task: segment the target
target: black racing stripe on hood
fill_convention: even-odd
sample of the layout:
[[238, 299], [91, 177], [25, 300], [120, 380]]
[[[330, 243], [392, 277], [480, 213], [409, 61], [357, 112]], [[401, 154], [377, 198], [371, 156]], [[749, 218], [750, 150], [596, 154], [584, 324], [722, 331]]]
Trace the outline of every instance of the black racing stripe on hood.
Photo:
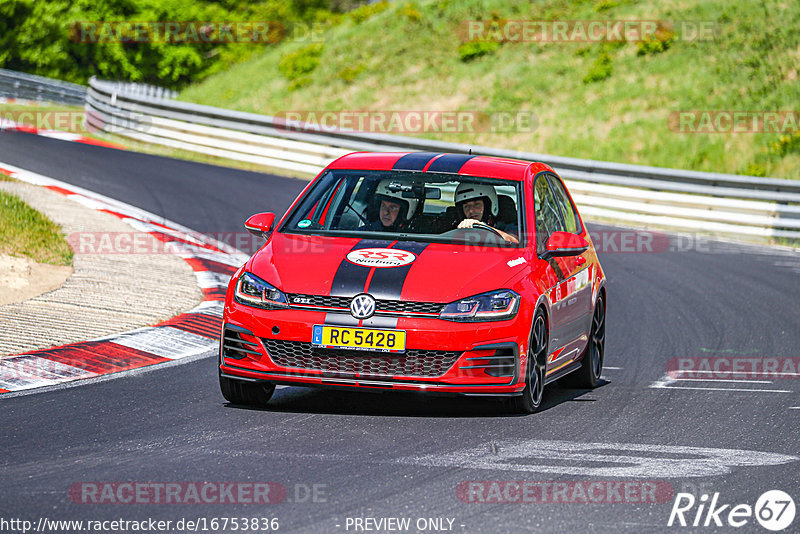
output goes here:
[[475, 155], [457, 154], [446, 154], [435, 160], [428, 169], [428, 172], [458, 173], [465, 163], [476, 156]]
[[[343, 258], [335, 274], [330, 292], [330, 296], [339, 296], [350, 297], [363, 292], [371, 268], [354, 264]], [[392, 242], [384, 240], [361, 239], [350, 251], [368, 248], [388, 248]]]
[[403, 156], [393, 165], [393, 170], [422, 171], [429, 161], [440, 155], [440, 153], [420, 152], [412, 153]]
[[[401, 267], [387, 268], [376, 268], [375, 272], [371, 280], [367, 292], [377, 299], [399, 299], [407, 276], [415, 262]], [[428, 245], [428, 243], [408, 242], [401, 242], [394, 245], [392, 248], [402, 250], [413, 253], [418, 257]]]
[[374, 316], [370, 318], [363, 321], [362, 326], [366, 328], [390, 328], [392, 329], [397, 328], [398, 318], [396, 317]]
[[359, 320], [354, 318], [351, 314], [347, 313], [339, 313], [327, 312], [324, 325], [325, 324], [343, 326], [352, 326], [354, 327], [359, 325]]

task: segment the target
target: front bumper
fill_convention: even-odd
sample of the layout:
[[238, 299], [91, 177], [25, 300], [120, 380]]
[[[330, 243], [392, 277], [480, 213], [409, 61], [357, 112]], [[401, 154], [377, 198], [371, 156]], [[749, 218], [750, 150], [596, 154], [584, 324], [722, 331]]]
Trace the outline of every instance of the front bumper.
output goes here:
[[[529, 325], [522, 310], [513, 320], [491, 323], [458, 323], [430, 318], [398, 318], [396, 328], [407, 331], [407, 349], [405, 354], [391, 354], [333, 349], [320, 349], [310, 346], [313, 324], [326, 324], [326, 312], [290, 309], [286, 310], [260, 310], [229, 300], [226, 305], [220, 354], [220, 373], [228, 378], [293, 385], [380, 389], [485, 396], [518, 396], [524, 388], [524, 367]], [[328, 317], [327, 324], [336, 324], [336, 320]]]

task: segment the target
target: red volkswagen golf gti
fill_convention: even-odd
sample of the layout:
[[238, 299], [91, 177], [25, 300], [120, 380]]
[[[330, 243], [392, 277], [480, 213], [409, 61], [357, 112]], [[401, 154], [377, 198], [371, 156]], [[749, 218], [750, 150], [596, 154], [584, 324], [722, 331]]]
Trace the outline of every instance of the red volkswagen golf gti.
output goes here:
[[541, 404], [545, 385], [556, 380], [587, 389], [597, 385], [603, 366], [606, 304], [605, 277], [585, 227], [560, 177], [546, 164], [470, 155], [427, 153], [354, 153], [335, 160], [304, 190], [277, 224], [273, 213], [254, 214], [245, 224], [248, 230], [267, 239], [265, 244], [233, 276], [226, 294], [218, 376], [223, 396], [233, 404], [266, 404], [278, 385], [331, 386], [506, 397], [511, 410], [532, 414]]

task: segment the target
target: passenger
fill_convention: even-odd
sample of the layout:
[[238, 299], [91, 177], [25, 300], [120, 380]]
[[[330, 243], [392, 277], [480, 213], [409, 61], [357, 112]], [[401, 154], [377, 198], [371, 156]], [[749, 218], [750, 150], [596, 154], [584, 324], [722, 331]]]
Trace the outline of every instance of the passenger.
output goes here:
[[409, 221], [414, 217], [419, 201], [415, 198], [404, 198], [400, 190], [395, 191], [389, 187], [391, 183], [398, 183], [397, 180], [387, 179], [381, 181], [376, 189], [375, 196], [377, 219], [367, 223], [362, 229], [370, 231], [397, 232], [409, 229]]
[[518, 231], [516, 224], [504, 224], [496, 219], [499, 211], [499, 204], [497, 194], [492, 185], [475, 183], [460, 183], [456, 189], [455, 198], [456, 208], [459, 219], [464, 218], [459, 222], [457, 229], [472, 228], [474, 224], [481, 223], [491, 227], [499, 233], [506, 242], [515, 244], [519, 243], [517, 235]]

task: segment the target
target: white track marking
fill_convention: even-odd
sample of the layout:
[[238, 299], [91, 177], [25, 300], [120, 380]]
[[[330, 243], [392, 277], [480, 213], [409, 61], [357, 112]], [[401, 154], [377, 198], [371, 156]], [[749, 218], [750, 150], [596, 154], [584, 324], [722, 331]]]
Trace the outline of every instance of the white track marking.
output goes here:
[[603, 369], [606, 370], [621, 370], [624, 368], [620, 367], [617, 367], [603, 366]]
[[[779, 454], [745, 450], [658, 445], [603, 443], [578, 443], [563, 441], [535, 440], [496, 441], [496, 454], [491, 453], [489, 444], [438, 454], [401, 458], [396, 461], [406, 464], [438, 467], [503, 471], [547, 473], [599, 477], [667, 478], [700, 477], [728, 474], [733, 467], [778, 465], [798, 461], [797, 457]], [[611, 464], [598, 467], [598, 463]]]
[[787, 390], [754, 389], [742, 388], [722, 388], [700, 387], [676, 386], [661, 386], [657, 389], [669, 389], [692, 390], [718, 391], [737, 392], [781, 393], [790, 393], [793, 391]]
[[218, 340], [209, 338], [171, 327], [152, 327], [118, 335], [110, 340], [113, 343], [137, 349], [162, 357], [170, 359], [179, 359], [211, 350], [218, 346]]
[[[677, 370], [675, 371], [671, 371], [671, 374], [683, 374], [687, 373], [692, 374], [719, 374], [719, 371], [695, 370]], [[749, 376], [753, 374], [752, 372], [726, 372], [724, 373], [733, 376], [739, 375], [744, 376]], [[786, 376], [800, 376], [800, 373], [780, 372], [774, 372], [776, 373], [769, 372], [773, 374], [778, 373], [781, 377]], [[685, 380], [684, 378], [679, 380]]]
[[750, 380], [697, 379], [683, 378], [676, 378], [666, 373], [662, 378], [650, 384], [648, 388], [655, 389], [692, 390], [705, 391], [740, 392], [753, 393], [792, 393], [792, 390], [764, 389], [731, 387], [721, 388], [694, 386], [685, 386], [677, 385], [678, 382], [691, 382], [695, 381], [706, 382], [712, 382], [772, 383], [768, 381], [767, 382]]
[[714, 379], [710, 378], [706, 379], [700, 378], [680, 378], [679, 381], [710, 382], [722, 382], [745, 383], [755, 383], [772, 384], [772, 381], [762, 380], [726, 379]]

